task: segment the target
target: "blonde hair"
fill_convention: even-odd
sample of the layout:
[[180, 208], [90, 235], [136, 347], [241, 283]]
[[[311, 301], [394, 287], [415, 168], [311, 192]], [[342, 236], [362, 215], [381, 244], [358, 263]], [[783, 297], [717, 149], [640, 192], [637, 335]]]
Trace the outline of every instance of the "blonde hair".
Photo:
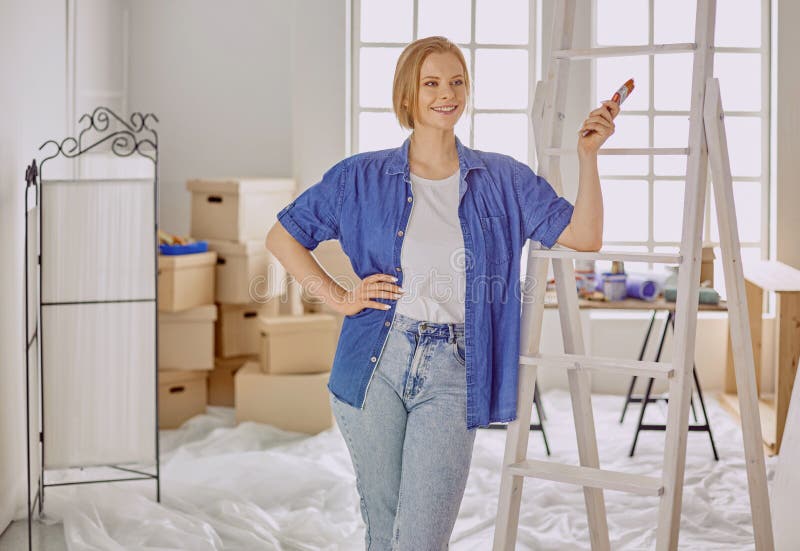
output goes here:
[[[453, 53], [462, 65], [464, 76], [464, 83], [469, 97], [471, 84], [467, 66], [463, 54], [458, 46], [443, 36], [433, 36], [425, 38], [419, 39], [411, 43], [404, 49], [399, 58], [396, 67], [393, 84], [393, 108], [401, 126], [407, 129], [414, 129], [414, 115], [417, 111], [420, 73], [423, 62], [431, 53]], [[404, 101], [408, 106], [403, 106]]]

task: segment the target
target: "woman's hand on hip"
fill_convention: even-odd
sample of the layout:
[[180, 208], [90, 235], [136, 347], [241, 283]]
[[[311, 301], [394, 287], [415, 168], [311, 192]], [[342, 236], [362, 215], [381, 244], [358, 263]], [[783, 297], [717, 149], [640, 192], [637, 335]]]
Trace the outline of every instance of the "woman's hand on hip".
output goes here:
[[377, 273], [366, 277], [352, 290], [346, 293], [341, 305], [337, 310], [344, 315], [353, 315], [359, 312], [365, 308], [370, 308], [382, 310], [389, 309], [390, 305], [379, 302], [371, 299], [380, 298], [391, 299], [395, 300], [402, 297], [405, 291], [399, 286], [395, 284], [396, 279], [393, 275]]

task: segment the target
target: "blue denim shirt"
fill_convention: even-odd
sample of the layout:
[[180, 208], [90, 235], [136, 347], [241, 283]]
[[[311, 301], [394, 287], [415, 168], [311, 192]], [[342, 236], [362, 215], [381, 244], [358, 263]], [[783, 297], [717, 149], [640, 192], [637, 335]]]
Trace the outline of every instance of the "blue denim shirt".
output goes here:
[[[527, 238], [551, 248], [572, 218], [573, 205], [554, 191], [550, 184], [524, 164], [504, 155], [471, 150], [456, 140], [461, 175], [458, 214], [465, 245], [465, 346], [467, 397], [466, 421], [468, 429], [515, 420], [518, 382], [521, 292], [520, 257]], [[338, 239], [359, 279], [375, 273], [395, 274], [402, 287], [401, 252], [403, 236], [413, 205], [408, 158], [409, 139], [399, 148], [358, 154], [342, 160], [325, 173], [321, 181], [308, 188], [276, 215], [279, 221], [298, 242], [311, 251], [324, 240]], [[373, 374], [382, 353], [396, 308], [393, 299], [373, 299], [391, 306], [387, 311], [368, 307], [344, 319], [327, 388], [340, 400], [361, 409]]]

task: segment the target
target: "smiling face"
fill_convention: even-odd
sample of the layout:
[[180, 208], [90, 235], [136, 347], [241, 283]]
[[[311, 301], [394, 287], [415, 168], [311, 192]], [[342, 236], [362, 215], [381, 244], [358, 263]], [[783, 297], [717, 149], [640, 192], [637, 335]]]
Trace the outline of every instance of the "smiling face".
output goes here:
[[426, 127], [433, 129], [452, 130], [464, 111], [468, 98], [468, 94], [464, 69], [457, 56], [450, 52], [434, 53], [428, 55], [421, 65], [417, 103], [417, 111], [414, 118], [415, 128]]

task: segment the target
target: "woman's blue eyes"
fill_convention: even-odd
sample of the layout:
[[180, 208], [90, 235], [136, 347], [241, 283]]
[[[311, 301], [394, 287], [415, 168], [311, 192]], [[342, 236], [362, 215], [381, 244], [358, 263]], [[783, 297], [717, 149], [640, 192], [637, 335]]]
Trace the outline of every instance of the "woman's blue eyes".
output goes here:
[[[435, 85], [439, 85], [437, 81], [429, 81], [424, 83], [426, 86], [431, 84]], [[452, 83], [456, 85], [461, 85], [464, 83], [463, 80], [457, 80]]]

